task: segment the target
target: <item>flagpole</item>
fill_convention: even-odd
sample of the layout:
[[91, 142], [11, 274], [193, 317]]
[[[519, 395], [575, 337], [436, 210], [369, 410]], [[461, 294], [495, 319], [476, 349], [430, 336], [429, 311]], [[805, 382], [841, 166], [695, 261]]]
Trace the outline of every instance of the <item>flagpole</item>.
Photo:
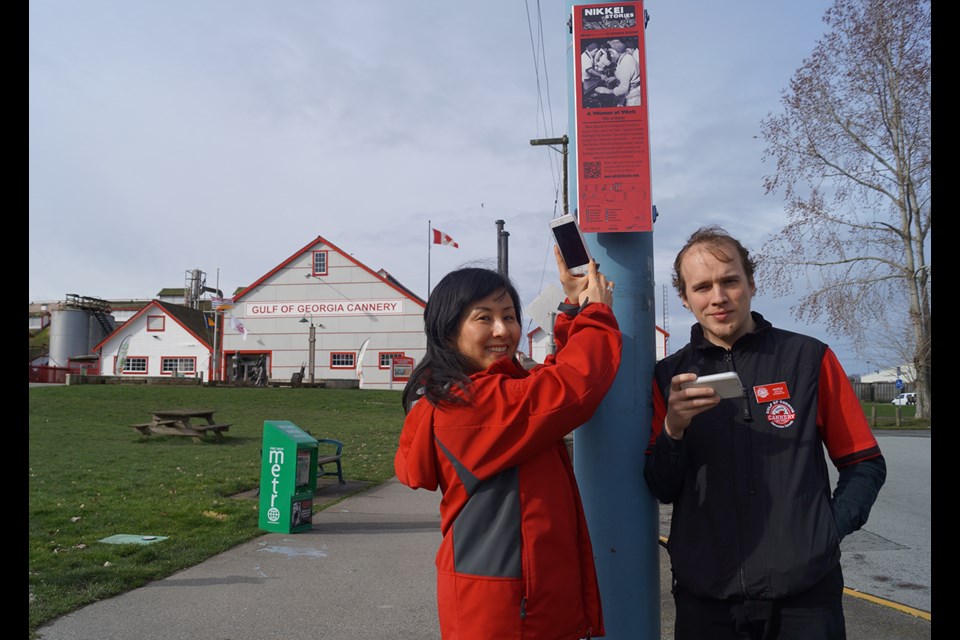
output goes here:
[[218, 344], [218, 337], [220, 312], [214, 308], [214, 336], [213, 341], [214, 345], [213, 354], [213, 368], [211, 380], [215, 382], [219, 380], [219, 365], [218, 346], [223, 346]]
[[[213, 367], [212, 376], [207, 376], [213, 381], [219, 381], [219, 360], [218, 347], [222, 349], [222, 344], [218, 344], [219, 319], [220, 313], [217, 309], [217, 305], [212, 305], [214, 312], [214, 325], [213, 348]], [[219, 292], [219, 268], [217, 268], [217, 273], [216, 284], [217, 292]]]
[[430, 260], [432, 240], [432, 227], [431, 222], [432, 221], [428, 220], [428, 271], [427, 290], [426, 297], [428, 300], [430, 293]]

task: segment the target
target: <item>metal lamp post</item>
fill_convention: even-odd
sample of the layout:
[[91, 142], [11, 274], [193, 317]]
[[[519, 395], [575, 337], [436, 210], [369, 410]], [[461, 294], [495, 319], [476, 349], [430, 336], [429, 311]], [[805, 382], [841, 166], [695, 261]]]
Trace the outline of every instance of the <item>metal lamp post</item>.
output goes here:
[[316, 327], [323, 327], [323, 324], [314, 324], [312, 314], [311, 312], [308, 319], [306, 314], [301, 318], [300, 323], [309, 323], [309, 349], [308, 353], [309, 367], [309, 382], [312, 387], [315, 382], [315, 354], [316, 332]]

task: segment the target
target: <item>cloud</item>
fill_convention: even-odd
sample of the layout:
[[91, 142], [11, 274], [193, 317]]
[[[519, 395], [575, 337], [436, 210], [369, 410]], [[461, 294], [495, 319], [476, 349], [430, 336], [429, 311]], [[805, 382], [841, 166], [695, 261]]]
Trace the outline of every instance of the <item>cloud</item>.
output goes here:
[[[374, 269], [384, 268], [421, 296], [449, 270], [467, 263], [497, 264], [496, 220], [503, 219], [509, 236], [510, 271], [526, 305], [556, 277], [547, 222], [562, 212], [560, 153], [528, 141], [568, 133], [568, 9], [502, 0], [441, 8], [434, 2], [307, 3], [209, 2], [188, 4], [50, 0], [30, 5], [29, 293], [31, 300], [61, 299], [67, 293], [107, 298], [153, 298], [161, 288], [182, 286], [186, 272], [198, 267], [226, 293], [251, 283], [319, 234]], [[753, 0], [720, 6], [712, 2], [677, 3], [649, 0], [646, 45], [654, 201], [661, 216], [653, 231], [658, 306], [674, 254], [699, 224], [719, 222], [754, 249], [784, 221], [776, 196], [763, 196], [759, 121], [778, 106], [779, 93], [821, 33], [826, 0], [794, 5]], [[428, 247], [428, 222], [455, 238], [461, 248]], [[673, 330], [689, 321], [670, 294], [669, 324]]]

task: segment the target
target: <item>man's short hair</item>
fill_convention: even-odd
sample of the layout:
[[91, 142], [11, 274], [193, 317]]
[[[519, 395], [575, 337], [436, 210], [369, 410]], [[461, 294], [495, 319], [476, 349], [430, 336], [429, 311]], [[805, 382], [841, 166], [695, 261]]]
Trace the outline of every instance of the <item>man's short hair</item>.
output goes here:
[[[756, 264], [746, 248], [735, 238], [730, 235], [724, 228], [718, 225], [709, 225], [698, 228], [688, 239], [686, 243], [675, 258], [672, 283], [681, 298], [685, 299], [685, 282], [681, 272], [681, 264], [686, 252], [694, 246], [703, 245], [717, 259], [723, 262], [731, 262], [738, 256], [745, 271], [749, 284], [753, 284]], [[733, 255], [724, 250], [727, 248], [735, 249]]]

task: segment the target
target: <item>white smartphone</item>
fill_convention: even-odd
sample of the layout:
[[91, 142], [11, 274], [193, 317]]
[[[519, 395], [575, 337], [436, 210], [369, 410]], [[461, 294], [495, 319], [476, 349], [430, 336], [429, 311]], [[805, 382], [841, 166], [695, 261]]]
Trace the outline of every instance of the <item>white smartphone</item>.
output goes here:
[[681, 389], [711, 386], [721, 398], [731, 398], [742, 397], [744, 389], [737, 373], [735, 372], [726, 372], [712, 375], [701, 376], [692, 381], [686, 382], [681, 384]]
[[550, 221], [550, 227], [562, 255], [570, 272], [576, 275], [583, 275], [587, 273], [591, 256], [583, 235], [580, 229], [575, 216], [569, 214], [565, 214]]

